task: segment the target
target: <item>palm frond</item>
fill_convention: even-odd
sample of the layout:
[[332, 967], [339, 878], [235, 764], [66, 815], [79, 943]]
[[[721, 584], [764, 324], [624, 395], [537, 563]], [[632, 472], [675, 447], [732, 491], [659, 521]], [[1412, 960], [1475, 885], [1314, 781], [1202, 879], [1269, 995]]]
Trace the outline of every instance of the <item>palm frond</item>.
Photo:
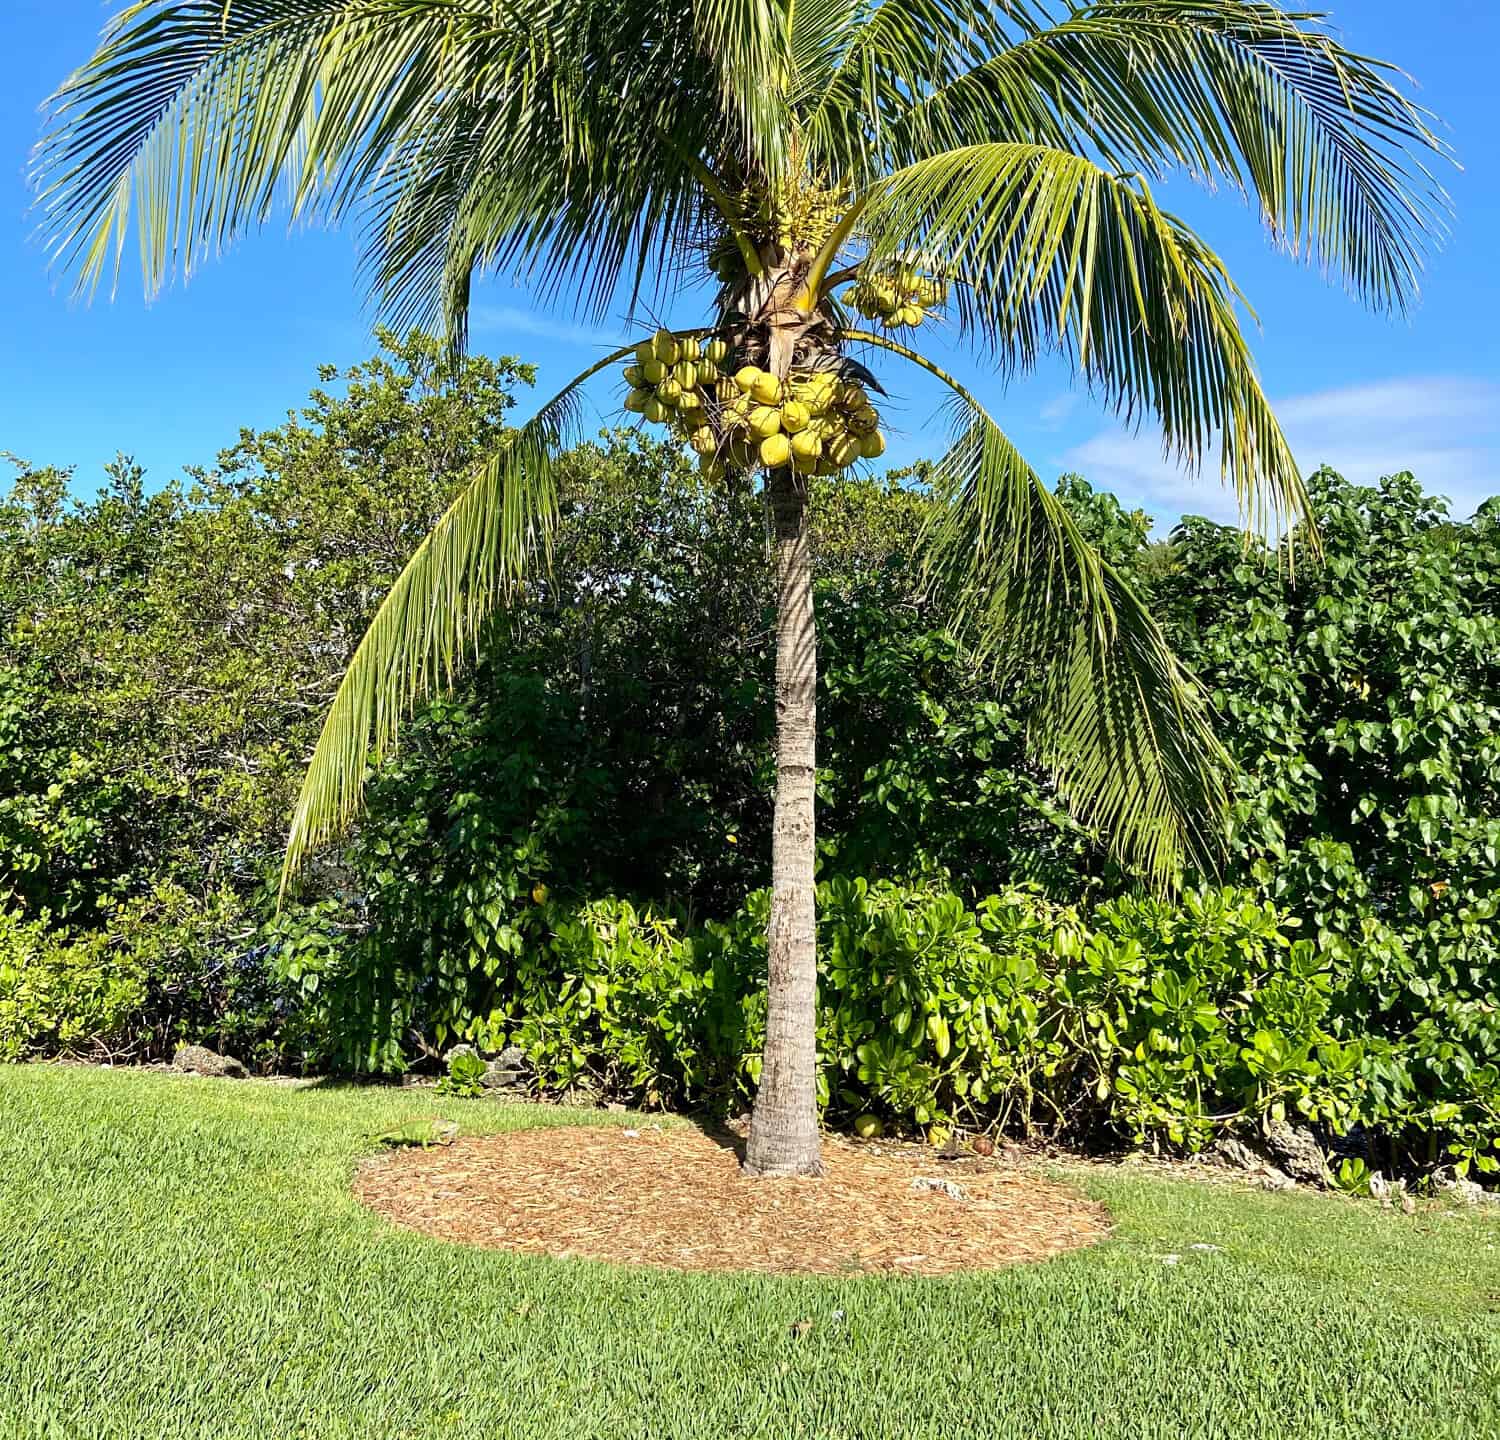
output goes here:
[[1005, 674], [1033, 677], [1041, 688], [1029, 724], [1028, 745], [1077, 816], [1102, 831], [1122, 858], [1161, 888], [1177, 884], [1186, 865], [1212, 872], [1222, 848], [1228, 759], [1215, 735], [1205, 695], [1174, 656], [1159, 627], [1122, 578], [1093, 549], [1066, 510], [969, 392], [928, 358], [881, 336], [855, 331], [850, 336], [901, 355], [942, 380], [953, 392], [961, 421], [958, 436], [933, 473], [933, 484], [943, 502], [925, 535], [930, 578], [952, 594], [961, 630], [979, 656]]
[[[565, 295], [593, 321], [610, 311], [617, 286], [677, 278], [676, 263], [703, 234], [701, 192], [689, 161], [730, 148], [776, 151], [785, 138], [762, 115], [752, 145], [727, 117], [742, 100], [721, 92], [720, 69], [743, 76], [761, 50], [750, 42], [769, 24], [770, 0], [705, 0], [689, 11], [661, 0], [631, 6], [600, 0], [237, 0], [142, 0], [111, 27], [95, 56], [57, 94], [33, 170], [46, 233], [57, 263], [77, 270], [86, 289], [119, 262], [132, 221], [138, 234], [148, 292], [269, 217], [280, 199], [295, 218], [355, 219], [366, 227], [366, 274], [385, 315], [400, 326], [442, 323], [461, 341], [475, 267], [507, 268], [525, 276], [545, 304]], [[722, 36], [725, 53], [706, 53], [708, 34]]]
[[1263, 392], [1234, 308], [1240, 296], [1222, 263], [1192, 231], [1158, 208], [1144, 180], [1113, 175], [1083, 156], [1032, 144], [985, 144], [940, 153], [898, 170], [869, 194], [861, 220], [869, 249], [867, 264], [878, 267], [912, 254], [958, 283], [954, 298], [961, 332], [1005, 366], [1027, 369], [1046, 351], [1062, 352], [1129, 424], [1148, 414], [1159, 424], [1167, 453], [1194, 469], [1217, 445], [1223, 479], [1232, 487], [1247, 522], [1261, 529], [1306, 515], [1307, 502], [1298, 467]]
[[1026, 141], [1100, 156], [1110, 168], [1164, 173], [1179, 168], [1207, 182], [1223, 180], [1253, 195], [1272, 234], [1285, 248], [1342, 274], [1352, 291], [1378, 308], [1404, 309], [1416, 295], [1424, 254], [1443, 233], [1449, 200], [1424, 162], [1447, 153], [1428, 113], [1408, 96], [1396, 68], [1350, 51], [1319, 24], [1323, 17], [1253, 0], [1099, 0], [1070, 9], [1062, 19], [991, 55], [969, 72], [917, 100], [885, 136], [896, 166], [942, 150], [998, 140]]
[[610, 354], [573, 380], [481, 467], [413, 554], [376, 612], [343, 677], [315, 747], [294, 812], [283, 865], [282, 892], [308, 855], [347, 825], [361, 805], [366, 767], [394, 746], [402, 720], [420, 700], [451, 685], [461, 664], [475, 651], [488, 618], [515, 593], [534, 557], [549, 550], [558, 507], [554, 456], [577, 424], [577, 388], [595, 373], [629, 353], [629, 346]]

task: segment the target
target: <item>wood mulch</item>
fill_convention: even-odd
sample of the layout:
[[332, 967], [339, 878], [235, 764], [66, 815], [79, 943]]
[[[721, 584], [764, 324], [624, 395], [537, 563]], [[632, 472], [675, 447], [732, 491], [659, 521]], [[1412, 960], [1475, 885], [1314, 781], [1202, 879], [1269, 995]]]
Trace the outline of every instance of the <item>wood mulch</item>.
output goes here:
[[[1065, 1187], [999, 1158], [943, 1162], [919, 1147], [859, 1144], [834, 1138], [825, 1140], [825, 1175], [817, 1179], [749, 1179], [741, 1173], [733, 1139], [685, 1127], [547, 1127], [465, 1139], [443, 1148], [397, 1150], [365, 1162], [355, 1175], [355, 1193], [365, 1205], [399, 1225], [450, 1241], [555, 1257], [575, 1257], [687, 1271], [713, 1270], [834, 1275], [863, 1272], [926, 1275], [990, 1269], [1045, 1259], [1104, 1238], [1110, 1226], [1105, 1211]], [[961, 1199], [928, 1187], [913, 1189], [913, 1180], [947, 1181], [961, 1190]]]

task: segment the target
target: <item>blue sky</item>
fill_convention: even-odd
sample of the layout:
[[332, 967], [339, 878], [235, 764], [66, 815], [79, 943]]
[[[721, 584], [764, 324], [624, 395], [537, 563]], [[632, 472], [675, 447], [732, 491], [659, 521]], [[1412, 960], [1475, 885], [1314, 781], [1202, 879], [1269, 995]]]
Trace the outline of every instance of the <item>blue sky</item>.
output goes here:
[[[77, 302], [66, 279], [50, 276], [33, 235], [25, 170], [45, 95], [88, 52], [103, 22], [123, 0], [0, 0], [0, 33], [10, 78], [0, 98], [0, 448], [35, 462], [75, 466], [79, 488], [92, 489], [115, 451], [133, 452], [158, 482], [212, 458], [246, 426], [272, 426], [301, 401], [320, 362], [352, 363], [371, 351], [371, 322], [356, 277], [355, 235], [269, 227], [147, 306], [128, 257], [116, 297]], [[1500, 52], [1500, 7], [1491, 0], [1363, 0], [1334, 8], [1334, 21], [1354, 48], [1398, 62], [1420, 82], [1419, 98], [1442, 117], [1463, 168], [1444, 176], [1457, 210], [1452, 236], [1429, 265], [1421, 307], [1406, 321], [1369, 315], [1315, 273], [1274, 253], [1239, 198], [1172, 185], [1164, 202], [1204, 230], [1254, 304], [1263, 328], [1253, 341], [1266, 386], [1304, 466], [1327, 462], [1362, 480], [1407, 467], [1464, 513], [1500, 488], [1500, 160], [1492, 115], [1493, 57]], [[1047, 478], [1071, 468], [1167, 521], [1186, 510], [1230, 518], [1234, 510], [1214, 481], [1191, 480], [1164, 463], [1154, 433], [1126, 434], [1056, 366], [1007, 387], [956, 355], [952, 360]], [[490, 281], [477, 292], [473, 344], [489, 353], [515, 353], [540, 365], [539, 396], [591, 362], [620, 327], [589, 328], [567, 313], [537, 313], [521, 288]], [[935, 388], [903, 373], [889, 375], [893, 461], [936, 452], [944, 434]], [[605, 384], [594, 391], [600, 425], [614, 420], [615, 391]], [[699, 311], [686, 297], [672, 318], [689, 324]]]

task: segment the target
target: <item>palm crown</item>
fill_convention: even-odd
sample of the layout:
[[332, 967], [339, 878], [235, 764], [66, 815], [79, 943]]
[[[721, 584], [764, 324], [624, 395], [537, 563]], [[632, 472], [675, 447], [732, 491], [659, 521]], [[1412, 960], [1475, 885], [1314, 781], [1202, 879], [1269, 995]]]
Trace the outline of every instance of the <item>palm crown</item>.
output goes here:
[[118, 265], [133, 214], [148, 290], [285, 205], [298, 218], [362, 218], [371, 289], [395, 322], [440, 325], [461, 345], [475, 273], [517, 271], [546, 300], [569, 294], [589, 314], [660, 309], [673, 292], [717, 276], [716, 302], [695, 330], [646, 335], [576, 379], [475, 476], [421, 547], [379, 611], [337, 695], [294, 817], [289, 866], [349, 818], [358, 803], [367, 755], [392, 743], [403, 711], [451, 674], [546, 541], [557, 508], [551, 459], [577, 417], [577, 386], [602, 367], [628, 360], [626, 408], [675, 427], [726, 484], [758, 469], [788, 485], [880, 453], [878, 385], [860, 360], [885, 355], [926, 368], [952, 387], [959, 425], [934, 477], [946, 498], [929, 535], [932, 574], [955, 589], [980, 650], [1041, 678], [1032, 739], [1072, 804], [1158, 880], [1209, 849], [1221, 792], [1219, 753], [1200, 698], [1147, 615], [968, 391], [915, 349], [914, 332], [937, 309], [980, 363], [1013, 372], [1057, 351], [1121, 414], [1157, 425], [1170, 452], [1195, 465], [1214, 451], [1248, 518], [1296, 520], [1304, 501], [1298, 471], [1261, 388], [1237, 318], [1238, 292], [1210, 248], [1156, 202], [1151, 182], [1172, 171], [1248, 191], [1278, 243], [1333, 271], [1375, 307], [1405, 308], [1444, 201], [1421, 162], [1439, 143], [1391, 68], [1351, 53], [1309, 17], [1253, 0], [1107, 0], [1077, 6], [1017, 0], [569, 0], [146, 0], [126, 10], [55, 99], [36, 170], [53, 252], [90, 286]]

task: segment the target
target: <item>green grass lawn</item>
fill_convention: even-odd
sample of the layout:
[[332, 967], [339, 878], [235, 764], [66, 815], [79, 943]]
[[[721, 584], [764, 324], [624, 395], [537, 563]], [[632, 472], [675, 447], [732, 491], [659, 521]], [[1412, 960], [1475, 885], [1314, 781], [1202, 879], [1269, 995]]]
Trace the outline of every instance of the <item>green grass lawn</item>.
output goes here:
[[[1500, 1436], [1500, 1222], [1435, 1210], [1413, 1217], [1325, 1197], [1262, 1194], [1096, 1169], [1080, 1182], [1111, 1208], [1119, 1225], [1113, 1241], [1043, 1265], [954, 1280], [691, 1276], [472, 1251], [401, 1232], [361, 1210], [347, 1192], [350, 1172], [372, 1133], [420, 1109], [398, 1091], [201, 1081], [143, 1073], [0, 1066], [0, 1436], [57, 1437], [472, 1437], [495, 1440], [571, 1437], [1089, 1437]], [[615, 1117], [449, 1100], [440, 1108], [470, 1131], [601, 1122]]]

